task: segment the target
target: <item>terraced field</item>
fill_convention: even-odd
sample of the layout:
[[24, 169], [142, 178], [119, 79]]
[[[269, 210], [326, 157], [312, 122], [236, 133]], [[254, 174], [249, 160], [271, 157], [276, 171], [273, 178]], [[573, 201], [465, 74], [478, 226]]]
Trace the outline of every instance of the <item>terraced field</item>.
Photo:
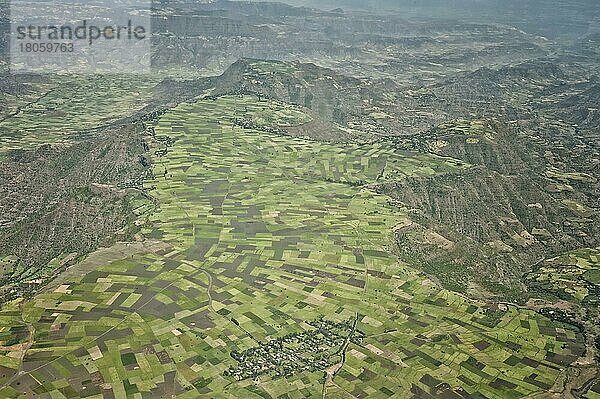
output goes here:
[[553, 293], [562, 298], [576, 302], [582, 302], [597, 308], [600, 303], [599, 292], [600, 294], [600, 248], [582, 248], [545, 261], [540, 264], [538, 270], [530, 274], [528, 278], [530, 285]]
[[24, 96], [4, 98], [4, 93], [0, 100], [4, 100], [13, 106], [0, 115], [0, 137], [2, 141], [0, 156], [10, 148], [34, 148], [45, 143], [55, 143], [69, 140], [71, 135], [109, 123], [141, 109], [151, 101], [153, 93], [152, 88], [158, 83], [158, 78], [114, 75], [66, 76], [58, 75], [42, 79], [38, 82], [23, 85]]
[[91, 255], [86, 263], [68, 271], [53, 288], [29, 301], [0, 311], [0, 380], [2, 397], [177, 398], [219, 397], [264, 398], [384, 398], [394, 396], [400, 398], [516, 398], [551, 388], [562, 367], [575, 359], [583, 351], [582, 335], [533, 313], [512, 307], [479, 307], [458, 295], [442, 289], [393, 255], [392, 236], [395, 227], [408, 223], [408, 211], [394, 205], [388, 197], [371, 192], [367, 183], [413, 175], [429, 175], [469, 167], [453, 159], [397, 152], [383, 145], [336, 145], [295, 139], [236, 126], [234, 120], [246, 114], [270, 112], [287, 125], [306, 120], [299, 110], [250, 97], [228, 97], [181, 105], [163, 115], [155, 125], [156, 136], [152, 141], [155, 179], [146, 183], [161, 205], [142, 228], [146, 243]]

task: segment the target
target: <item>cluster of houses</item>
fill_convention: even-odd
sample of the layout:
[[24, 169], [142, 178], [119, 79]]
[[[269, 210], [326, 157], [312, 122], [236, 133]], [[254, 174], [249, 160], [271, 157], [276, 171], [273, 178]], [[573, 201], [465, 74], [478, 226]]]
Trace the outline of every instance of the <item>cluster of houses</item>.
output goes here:
[[355, 342], [360, 341], [364, 338], [364, 334], [354, 330], [352, 322], [344, 322], [338, 323], [321, 319], [306, 323], [312, 326], [313, 330], [296, 333], [291, 333], [279, 338], [268, 341], [260, 345], [241, 352], [235, 351], [231, 353], [232, 358], [238, 362], [237, 366], [228, 368], [224, 374], [239, 380], [258, 377], [260, 375], [269, 374], [274, 377], [288, 377], [300, 372], [323, 370], [335, 363], [339, 362], [340, 352], [346, 340], [350, 338]]

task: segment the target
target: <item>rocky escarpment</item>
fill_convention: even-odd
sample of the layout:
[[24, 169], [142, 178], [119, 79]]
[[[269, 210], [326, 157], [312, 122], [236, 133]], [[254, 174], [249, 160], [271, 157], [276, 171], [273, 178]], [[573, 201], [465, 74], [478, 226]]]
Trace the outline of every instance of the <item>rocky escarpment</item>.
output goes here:
[[[43, 83], [48, 80], [43, 76], [27, 74], [11, 74], [7, 72], [2, 72], [0, 64], [0, 121], [12, 113], [18, 110], [19, 107], [27, 104], [27, 97], [32, 102], [41, 95], [36, 95], [36, 90], [35, 85], [39, 83]], [[1, 54], [0, 61], [1, 63]]]
[[[446, 175], [427, 178], [413, 178], [379, 186], [380, 192], [390, 195], [413, 210], [413, 219], [431, 231], [415, 231], [414, 241], [422, 245], [406, 245], [411, 256], [420, 256], [428, 263], [448, 262], [458, 264], [447, 269], [431, 270], [443, 280], [452, 277], [453, 267], [464, 267], [469, 275], [466, 280], [490, 286], [490, 282], [507, 287], [521, 287], [520, 278], [537, 261], [549, 255], [598, 243], [593, 233], [600, 225], [597, 220], [579, 224], [571, 223], [570, 212], [561, 201], [544, 192], [544, 187], [531, 181], [527, 176], [506, 176], [477, 167], [459, 175]], [[432, 232], [443, 235], [452, 245], [439, 245], [435, 241], [427, 243], [426, 236]], [[447, 283], [454, 289], [457, 282], [448, 279]], [[403, 240], [408, 236], [409, 229], [402, 232]]]
[[[548, 119], [556, 116], [555, 110], [562, 105], [559, 101], [569, 101], [577, 103], [564, 109], [583, 109], [593, 113], [584, 115], [578, 119], [584, 128], [584, 121], [592, 127], [594, 110], [589, 104], [595, 93], [595, 89], [588, 73], [579, 71], [572, 65], [564, 65], [549, 59], [525, 62], [493, 69], [485, 67], [472, 72], [464, 72], [432, 84], [406, 87], [390, 79], [360, 79], [309, 63], [289, 62], [269, 62], [243, 58], [234, 63], [219, 77], [214, 80], [214, 94], [251, 93], [299, 105], [311, 109], [322, 119], [375, 135], [402, 136], [419, 134], [447, 121], [459, 118], [472, 118], [496, 117], [504, 121], [535, 124], [538, 119], [548, 114]], [[575, 121], [571, 116], [564, 121]]]
[[12, 150], [0, 164], [0, 259], [10, 262], [10, 267], [2, 269], [0, 280], [0, 304], [20, 296], [31, 294], [71, 262], [103, 245], [107, 245], [118, 239], [131, 239], [136, 227], [132, 224], [144, 207], [151, 205], [142, 191], [142, 180], [151, 171], [148, 160], [144, 155], [146, 148], [142, 140], [142, 133], [131, 126], [104, 132], [97, 137], [66, 146], [44, 145], [35, 150]]
[[562, 119], [569, 122], [576, 130], [584, 135], [598, 138], [600, 135], [600, 106], [598, 102], [600, 98], [600, 79], [579, 91], [575, 91], [565, 98], [555, 102], [546, 106], [547, 110]]
[[410, 139], [403, 145], [416, 147], [415, 141], [419, 142], [420, 150], [462, 160], [474, 166], [464, 172], [390, 182], [379, 185], [377, 190], [391, 196], [412, 210], [414, 220], [419, 223], [398, 230], [399, 250], [423, 264], [424, 269], [437, 276], [449, 287], [463, 291], [472, 283], [483, 285], [491, 291], [507, 293], [511, 289], [518, 288], [511, 295], [525, 290], [520, 278], [540, 259], [574, 249], [598, 244], [597, 232], [600, 227], [597, 198], [598, 175], [576, 171], [585, 169], [585, 165], [571, 164], [567, 169], [557, 156], [550, 158], [539, 141], [494, 120], [461, 121], [444, 124], [424, 134]]
[[[234, 93], [254, 93], [265, 97], [303, 106], [315, 111], [322, 119], [342, 124], [348, 123], [353, 116], [362, 114], [363, 99], [375, 96], [375, 93], [367, 88], [365, 82], [359, 79], [338, 74], [331, 70], [308, 63], [267, 62], [251, 59], [241, 59], [233, 64], [226, 72], [215, 81], [216, 88], [213, 94], [218, 95]], [[344, 90], [344, 95], [340, 97], [340, 90]]]

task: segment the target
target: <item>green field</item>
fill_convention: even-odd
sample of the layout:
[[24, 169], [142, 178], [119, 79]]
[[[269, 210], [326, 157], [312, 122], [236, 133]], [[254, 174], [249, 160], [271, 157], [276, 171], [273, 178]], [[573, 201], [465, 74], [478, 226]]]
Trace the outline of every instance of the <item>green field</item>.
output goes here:
[[154, 86], [158, 83], [158, 78], [147, 76], [95, 75], [71, 76], [55, 75], [31, 85], [29, 91], [24, 95], [18, 97], [5, 99], [13, 107], [0, 116], [0, 139], [2, 143], [0, 155], [11, 148], [34, 148], [42, 144], [49, 143], [67, 142], [71, 139], [70, 135], [106, 124], [131, 114], [147, 105], [152, 99]]
[[[86, 267], [69, 271], [58, 286], [26, 303], [5, 307], [0, 313], [0, 397], [104, 398], [323, 398], [404, 398], [436, 396], [453, 391], [471, 393], [473, 398], [517, 398], [550, 388], [564, 366], [581, 354], [582, 336], [534, 313], [514, 308], [477, 306], [460, 295], [442, 289], [393, 255], [393, 227], [407, 222], [407, 210], [392, 205], [390, 199], [369, 189], [365, 183], [448, 172], [465, 166], [451, 159], [398, 152], [386, 144], [345, 146], [301, 140], [238, 127], [232, 122], [243, 113], [279, 115], [289, 125], [302, 112], [250, 97], [227, 97], [179, 106], [163, 115], [155, 126], [157, 138], [169, 136], [175, 144], [165, 148], [160, 141], [152, 140], [154, 156], [154, 180], [146, 182], [161, 205], [141, 230], [150, 244], [143, 250], [123, 250], [121, 258], [92, 255]], [[279, 355], [260, 352], [276, 342], [285, 342], [285, 356], [297, 356], [304, 360], [285, 364], [311, 364], [312, 369], [285, 371], [264, 363]], [[257, 369], [238, 378], [230, 373], [244, 366], [239, 354], [247, 354]], [[329, 327], [318, 327], [322, 317]]]
[[599, 302], [600, 284], [600, 248], [582, 248], [545, 261], [540, 264], [539, 268], [528, 276], [528, 280], [532, 286], [540, 288], [571, 301], [589, 303], [597, 306]]

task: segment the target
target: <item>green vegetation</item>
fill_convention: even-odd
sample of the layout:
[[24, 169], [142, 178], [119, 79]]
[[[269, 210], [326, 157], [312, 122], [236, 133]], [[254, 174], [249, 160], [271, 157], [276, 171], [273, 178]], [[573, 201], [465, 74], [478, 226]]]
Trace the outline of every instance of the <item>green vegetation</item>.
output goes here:
[[[255, 59], [256, 60], [251, 60], [252, 71], [259, 75], [266, 75], [274, 73], [293, 73], [294, 69], [284, 63], [276, 63], [274, 62]], [[249, 74], [249, 76], [255, 76], [255, 74]]]
[[[278, 104], [247, 97], [228, 97], [181, 105], [163, 115], [154, 127], [159, 141], [153, 141], [155, 179], [147, 182], [160, 206], [141, 231], [149, 240], [143, 248], [97, 253], [63, 277], [63, 283], [19, 306], [15, 302], [0, 312], [3, 327], [31, 329], [34, 339], [31, 343], [26, 332], [20, 339], [23, 347], [0, 347], [0, 396], [8, 398], [48, 393], [53, 397], [112, 397], [242, 398], [321, 397], [323, 390], [343, 390], [357, 397], [383, 398], [395, 395], [408, 398], [415, 393], [451, 388], [493, 399], [520, 397], [551, 387], [562, 366], [578, 357], [581, 337], [573, 332], [555, 328], [551, 321], [532, 312], [511, 307], [489, 310], [440, 287], [390, 254], [393, 227], [408, 221], [407, 210], [392, 205], [389, 198], [359, 184], [443, 173], [462, 167], [451, 159], [398, 152], [382, 144], [342, 146], [290, 138], [236, 126], [232, 121], [243, 112], [281, 111]], [[308, 356], [324, 353], [341, 356], [338, 370], [324, 370], [337, 361], [306, 361], [308, 369], [277, 370], [273, 364], [263, 364], [271, 373], [238, 374], [239, 380], [226, 370], [237, 370], [239, 353], [256, 354], [255, 348], [286, 339]], [[338, 326], [355, 319], [361, 339], [335, 340], [307, 352], [309, 331], [337, 331], [330, 336], [348, 337], [351, 333]], [[309, 322], [323, 317], [325, 327]], [[27, 352], [21, 367], [20, 356], [24, 346]]]
[[[256, 125], [262, 127], [273, 127], [271, 126], [284, 127], [297, 126], [312, 121], [311, 117], [289, 104], [274, 101], [264, 106], [257, 106], [240, 108], [236, 108], [243, 116], [244, 120], [247, 120]], [[251, 97], [247, 97], [239, 101], [241, 105]]]
[[22, 98], [12, 112], [12, 116], [5, 120], [0, 119], [0, 136], [2, 140], [0, 154], [11, 148], [34, 148], [44, 143], [70, 141], [70, 135], [82, 132], [114, 121], [141, 109], [152, 100], [153, 88], [160, 78], [144, 76], [93, 75], [84, 75], [80, 76], [55, 76], [42, 83], [38, 83], [31, 95]]
[[600, 283], [600, 248], [582, 248], [551, 259], [547, 259], [539, 265], [538, 269], [529, 275], [528, 280], [531, 287], [549, 292], [560, 298], [599, 305]]
[[313, 372], [325, 369], [342, 361], [342, 355], [346, 342], [352, 342], [356, 344], [361, 344], [364, 337], [363, 333], [356, 330], [352, 321], [336, 323], [321, 319], [307, 323], [315, 329], [299, 333], [293, 333], [265, 342], [261, 342], [259, 346], [248, 349], [242, 352], [234, 352], [230, 355], [238, 362], [237, 367], [232, 367], [224, 372], [224, 376], [232, 376], [238, 380], [257, 377], [264, 374], [269, 374], [272, 378], [283, 377], [291, 377], [295, 374], [308, 371]]
[[440, 132], [473, 136], [480, 136], [492, 140], [493, 138], [493, 130], [490, 125], [489, 121], [477, 119], [470, 120], [464, 119], [458, 119], [450, 122], [443, 123], [436, 127], [436, 131]]

